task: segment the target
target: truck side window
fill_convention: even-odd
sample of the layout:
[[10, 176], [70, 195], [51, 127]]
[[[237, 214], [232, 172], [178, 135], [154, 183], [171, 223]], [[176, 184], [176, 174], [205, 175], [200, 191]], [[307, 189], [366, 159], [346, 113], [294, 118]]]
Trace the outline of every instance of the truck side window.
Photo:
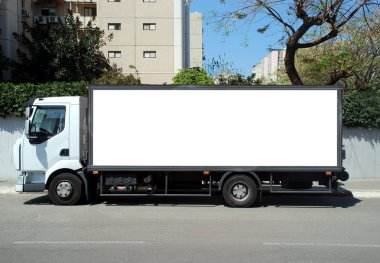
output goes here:
[[51, 137], [59, 133], [64, 129], [65, 125], [65, 108], [62, 107], [58, 108], [52, 108], [50, 107], [48, 108], [38, 107], [32, 120], [30, 134], [33, 136], [38, 136], [40, 133], [46, 136]]

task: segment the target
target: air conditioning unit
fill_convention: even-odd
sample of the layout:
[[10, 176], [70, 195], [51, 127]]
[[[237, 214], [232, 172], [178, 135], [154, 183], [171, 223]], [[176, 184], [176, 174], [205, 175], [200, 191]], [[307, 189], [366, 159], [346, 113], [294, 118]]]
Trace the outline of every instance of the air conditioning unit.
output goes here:
[[24, 9], [22, 9], [22, 13], [21, 11], [22, 15], [22, 17], [29, 17], [29, 15], [30, 15], [28, 10]]
[[36, 16], [34, 20], [35, 20], [35, 24], [37, 24], [37, 23], [41, 25], [43, 24], [47, 24], [47, 18], [49, 17], [45, 16]]
[[59, 17], [57, 16], [49, 16], [48, 18], [48, 22], [51, 23], [58, 23], [59, 21]]

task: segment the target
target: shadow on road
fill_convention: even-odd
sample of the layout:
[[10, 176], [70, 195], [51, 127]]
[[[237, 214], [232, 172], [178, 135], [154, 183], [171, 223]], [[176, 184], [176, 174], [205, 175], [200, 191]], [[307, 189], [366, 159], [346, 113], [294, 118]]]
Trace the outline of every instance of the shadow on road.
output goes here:
[[44, 195], [37, 197], [24, 202], [24, 205], [53, 205], [53, 204], [48, 196], [49, 195]]
[[[261, 208], [271, 207], [284, 208], [288, 207], [297, 208], [347, 208], [352, 207], [362, 201], [352, 196], [346, 195], [335, 196], [317, 195], [281, 194], [271, 194], [265, 193], [262, 198], [262, 202], [255, 205], [251, 208]], [[103, 205], [106, 206], [174, 206], [184, 207], [188, 206], [195, 207], [208, 207], [225, 206], [222, 196], [220, 194], [209, 197], [130, 197], [126, 198], [120, 197], [110, 197], [98, 198], [89, 202], [85, 202], [80, 205], [87, 206]], [[47, 195], [43, 195], [24, 202], [25, 205], [53, 205], [48, 196]]]

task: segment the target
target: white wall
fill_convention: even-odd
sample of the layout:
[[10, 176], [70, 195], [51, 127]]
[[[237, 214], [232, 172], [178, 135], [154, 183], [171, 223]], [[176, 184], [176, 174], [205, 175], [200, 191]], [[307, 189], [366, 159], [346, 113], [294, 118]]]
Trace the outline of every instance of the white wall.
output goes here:
[[[346, 153], [346, 158], [343, 163], [350, 175], [350, 179], [380, 179], [380, 129], [374, 129], [370, 130], [361, 128], [344, 128], [343, 133], [343, 144], [345, 145]], [[8, 118], [0, 118], [0, 181], [9, 180], [15, 180], [18, 173], [13, 166], [12, 153], [13, 143], [21, 136], [24, 126], [24, 118], [6, 117]]]
[[8, 118], [0, 118], [0, 181], [7, 180], [16, 180], [16, 176], [20, 173], [15, 170], [13, 163], [12, 154], [13, 146], [15, 142], [22, 134], [24, 128], [25, 118], [6, 117]]
[[360, 128], [344, 128], [343, 133], [343, 144], [346, 150], [346, 158], [343, 162], [343, 165], [346, 169], [350, 175], [350, 178], [361, 179], [373, 179], [375, 178], [380, 179], [380, 129], [371, 129], [371, 130]]

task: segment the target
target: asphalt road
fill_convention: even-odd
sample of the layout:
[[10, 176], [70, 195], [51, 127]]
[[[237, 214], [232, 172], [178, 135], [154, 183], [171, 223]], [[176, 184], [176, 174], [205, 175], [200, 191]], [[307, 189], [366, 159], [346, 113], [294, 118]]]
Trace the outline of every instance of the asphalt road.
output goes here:
[[360, 200], [352, 197], [292, 196], [264, 197], [262, 205], [246, 209], [229, 208], [224, 206], [220, 197], [206, 198], [145, 198], [123, 199], [104, 199], [91, 204], [69, 207], [60, 207], [52, 205], [45, 194], [0, 195], [0, 263], [21, 262], [25, 263], [64, 262], [177, 262], [335, 262], [380, 262], [380, 199], [366, 199]]

